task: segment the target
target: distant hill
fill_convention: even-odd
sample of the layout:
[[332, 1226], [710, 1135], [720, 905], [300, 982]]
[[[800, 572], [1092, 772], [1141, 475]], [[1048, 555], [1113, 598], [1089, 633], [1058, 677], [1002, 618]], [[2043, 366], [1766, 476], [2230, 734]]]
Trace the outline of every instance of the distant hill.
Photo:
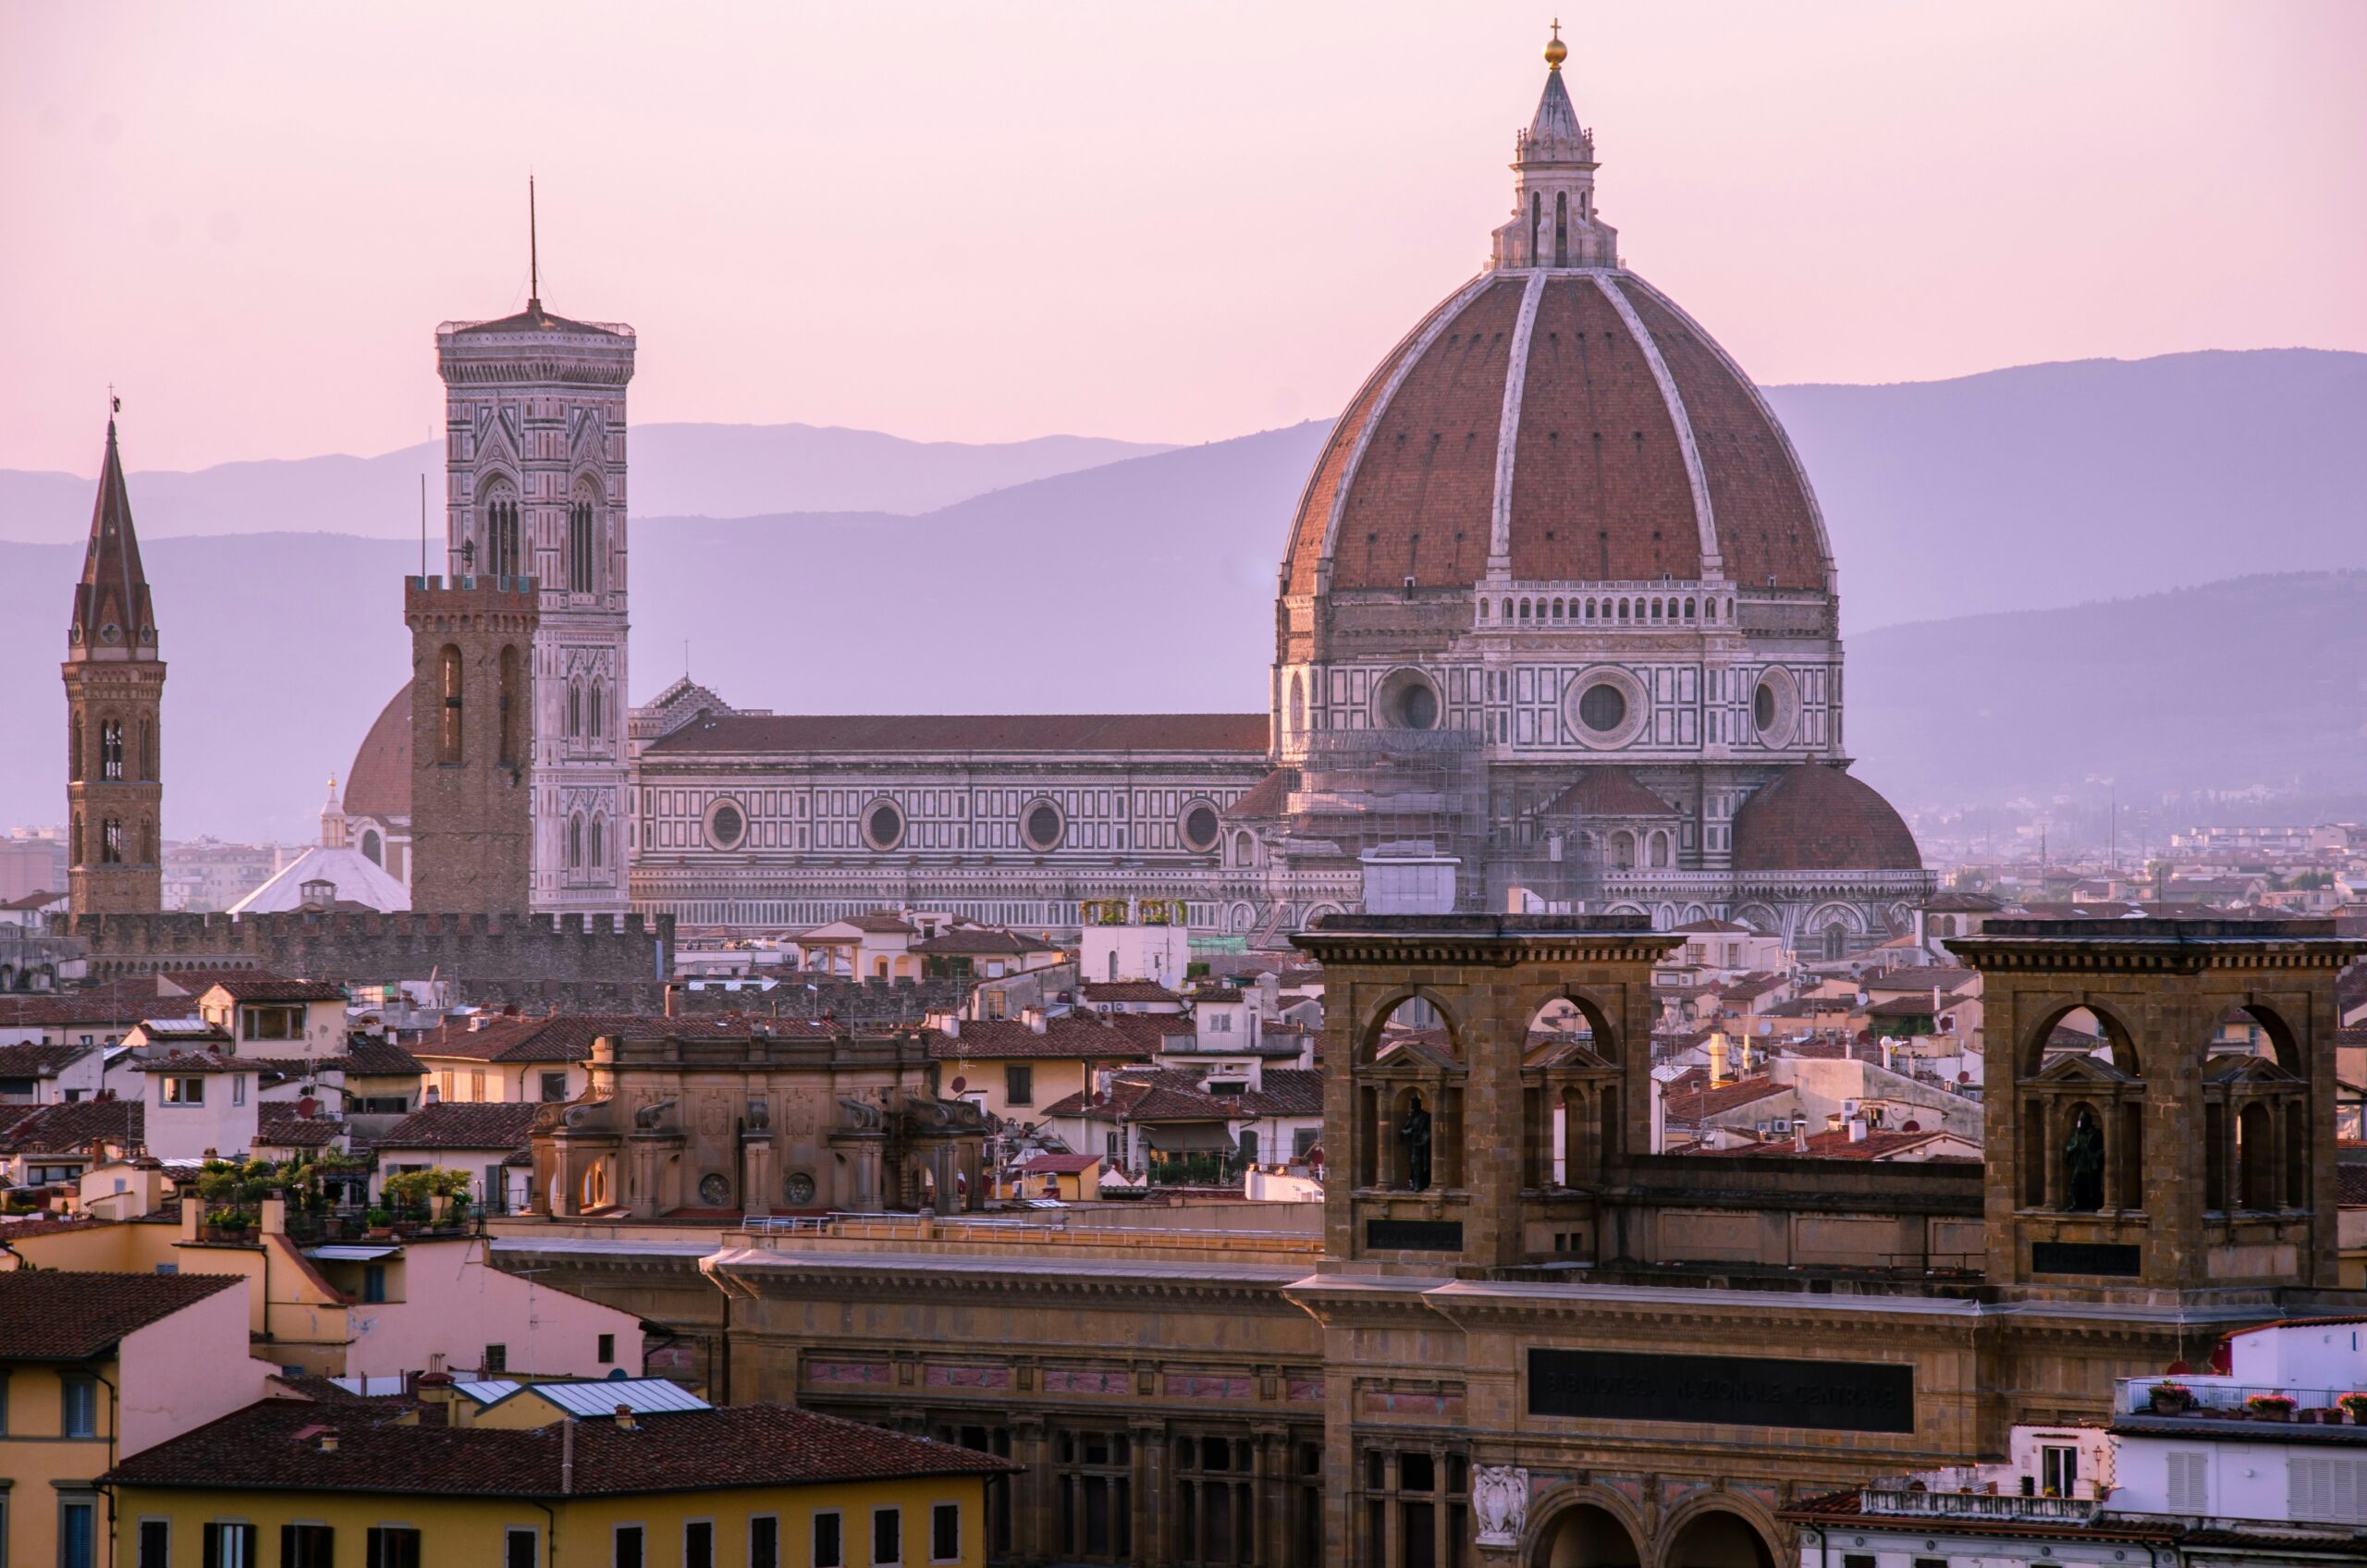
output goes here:
[[[913, 441], [872, 432], [797, 424], [652, 423], [631, 429], [631, 502], [633, 514], [738, 516], [792, 510], [922, 513], [998, 488], [1166, 449], [1164, 446], [1062, 435], [988, 445]], [[417, 540], [420, 473], [430, 473], [431, 504], [440, 507], [441, 447], [423, 444], [370, 459], [341, 456], [228, 463], [190, 472], [132, 470], [128, 479], [142, 539], [187, 535], [314, 531]], [[94, 482], [70, 473], [0, 470], [0, 541], [79, 542], [88, 528]], [[137, 431], [126, 430], [127, 454], [137, 459]]]
[[2367, 572], [2257, 575], [2178, 591], [2053, 609], [1917, 622], [1855, 636], [1847, 647], [1846, 744], [1860, 759], [1855, 770], [1906, 809], [1986, 803], [2114, 782], [2124, 803], [2163, 791], [2239, 790], [2263, 785], [2307, 794], [2352, 795], [2367, 790]]

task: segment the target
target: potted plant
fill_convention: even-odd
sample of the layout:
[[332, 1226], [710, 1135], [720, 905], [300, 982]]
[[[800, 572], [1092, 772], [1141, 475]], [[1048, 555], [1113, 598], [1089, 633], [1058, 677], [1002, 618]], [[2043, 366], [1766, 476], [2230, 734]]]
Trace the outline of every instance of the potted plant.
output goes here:
[[2194, 1397], [2191, 1390], [2185, 1385], [2173, 1381], [2165, 1381], [2152, 1385], [2149, 1396], [2151, 1409], [2157, 1414], [2181, 1414], [2194, 1406]]
[[387, 1239], [391, 1234], [391, 1216], [385, 1207], [374, 1207], [366, 1210], [365, 1220], [369, 1238], [374, 1240]]
[[2367, 1392], [2354, 1391], [2343, 1394], [2336, 1403], [2351, 1424], [2367, 1425]]
[[2296, 1401], [2289, 1396], [2280, 1393], [2263, 1393], [2250, 1396], [2246, 1401], [2246, 1408], [2254, 1418], [2279, 1421], [2289, 1420], [2296, 1406]]

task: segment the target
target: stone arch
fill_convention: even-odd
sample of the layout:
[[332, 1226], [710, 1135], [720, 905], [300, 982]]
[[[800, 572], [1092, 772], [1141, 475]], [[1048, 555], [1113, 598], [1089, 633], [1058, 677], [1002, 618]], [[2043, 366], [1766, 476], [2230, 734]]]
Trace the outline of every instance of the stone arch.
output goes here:
[[1364, 1009], [1364, 1020], [1358, 1027], [1357, 1061], [1371, 1062], [1384, 1027], [1402, 1005], [1410, 1000], [1423, 1001], [1436, 1013], [1447, 1035], [1449, 1051], [1458, 1061], [1466, 1059], [1464, 1028], [1453, 1011], [1437, 992], [1418, 984], [1398, 986]]
[[1522, 1562], [1537, 1568], [1640, 1568], [1647, 1532], [1627, 1500], [1606, 1488], [1565, 1481], [1543, 1493], [1531, 1504], [1531, 1523], [1522, 1552]]
[[2055, 1028], [2072, 1013], [2085, 1011], [2095, 1018], [2112, 1049], [2114, 1066], [2131, 1077], [2142, 1078], [2142, 1060], [2132, 1027], [2111, 1005], [2085, 997], [2064, 1000], [2050, 1009], [2020, 1044], [2015, 1062], [2020, 1077], [2035, 1077], [2044, 1067], [2046, 1046]]
[[2254, 1001], [2239, 1004], [2239, 1010], [2259, 1023], [2269, 1039], [2277, 1066], [2299, 1078], [2306, 1075], [2300, 1038], [2290, 1023], [2274, 1006], [2264, 1002]]
[[1772, 1522], [1752, 1500], [1729, 1492], [1711, 1492], [1677, 1504], [1663, 1519], [1657, 1559], [1661, 1568], [1774, 1568], [1780, 1561]]
[[1568, 983], [1553, 985], [1524, 999], [1526, 1023], [1532, 1025], [1542, 1011], [1558, 1000], [1570, 1003], [1586, 1022], [1596, 1043], [1595, 1053], [1613, 1062], [1622, 1060], [1625, 1044], [1603, 999], [1584, 986]]
[[1747, 903], [1736, 909], [1731, 917], [1738, 924], [1742, 924], [1760, 935], [1779, 935], [1784, 929], [1783, 918], [1771, 907], [1762, 903]]
[[1682, 914], [1683, 923], [1689, 924], [1705, 921], [1711, 918], [1707, 906], [1698, 902], [1686, 904]]

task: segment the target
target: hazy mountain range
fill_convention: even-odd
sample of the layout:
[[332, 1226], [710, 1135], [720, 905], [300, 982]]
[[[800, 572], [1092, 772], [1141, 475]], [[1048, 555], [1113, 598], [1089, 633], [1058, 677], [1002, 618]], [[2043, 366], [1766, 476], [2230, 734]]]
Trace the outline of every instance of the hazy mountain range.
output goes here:
[[[651, 423], [631, 427], [631, 508], [635, 514], [737, 516], [778, 510], [925, 512], [989, 490], [1170, 448], [1163, 446], [1061, 435], [1000, 445], [913, 441], [873, 432], [798, 424]], [[123, 435], [135, 515], [142, 539], [302, 530], [417, 541], [420, 521], [420, 474], [430, 474], [431, 505], [441, 508], [442, 446], [429, 442], [373, 458], [340, 456], [227, 463], [192, 472], [140, 470], [137, 425], [126, 425]], [[79, 542], [88, 531], [94, 481], [62, 472], [0, 470], [0, 541]], [[444, 524], [438, 508], [430, 524], [439, 536]], [[93, 464], [103, 444], [93, 434]]]
[[[1862, 773], [1909, 806], [1998, 798], [2110, 776], [2128, 790], [2360, 778], [2367, 582], [2339, 570], [2367, 568], [2367, 356], [2292, 350], [2024, 367], [1946, 383], [1772, 391], [1819, 488], [1839, 554], [1849, 651], [1848, 741]], [[1312, 423], [1061, 472], [899, 517], [920, 484], [1001, 478], [1010, 448], [944, 448], [852, 432], [678, 426], [675, 448], [799, 440], [830, 458], [769, 478], [760, 456], [708, 495], [835, 494], [842, 503], [729, 520], [661, 515], [646, 499], [674, 484], [656, 427], [635, 430], [634, 691], [644, 700], [690, 666], [731, 701], [786, 712], [1262, 709], [1277, 557], [1324, 425]], [[408, 672], [398, 581], [417, 560], [416, 533], [374, 541], [308, 533], [175, 538], [151, 521], [166, 501], [141, 474], [130, 481], [169, 661], [167, 831], [308, 838], [327, 773], [344, 768], [370, 719]], [[0, 686], [0, 824], [58, 818], [59, 655], [74, 546], [0, 544], [0, 656], [26, 678]], [[890, 470], [865, 489], [861, 442]], [[86, 526], [89, 482], [79, 481], [72, 536]]]

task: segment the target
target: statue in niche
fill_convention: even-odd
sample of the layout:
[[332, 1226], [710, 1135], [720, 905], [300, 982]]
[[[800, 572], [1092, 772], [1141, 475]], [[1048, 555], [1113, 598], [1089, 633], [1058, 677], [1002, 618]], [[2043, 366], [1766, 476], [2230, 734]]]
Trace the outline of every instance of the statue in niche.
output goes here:
[[1426, 1191], [1430, 1184], [1432, 1172], [1432, 1138], [1431, 1117], [1417, 1093], [1413, 1096], [1409, 1112], [1399, 1130], [1410, 1191]]
[[2096, 1212], [2103, 1207], [2104, 1137], [2092, 1111], [2083, 1105], [2079, 1110], [2063, 1149], [2066, 1212]]

